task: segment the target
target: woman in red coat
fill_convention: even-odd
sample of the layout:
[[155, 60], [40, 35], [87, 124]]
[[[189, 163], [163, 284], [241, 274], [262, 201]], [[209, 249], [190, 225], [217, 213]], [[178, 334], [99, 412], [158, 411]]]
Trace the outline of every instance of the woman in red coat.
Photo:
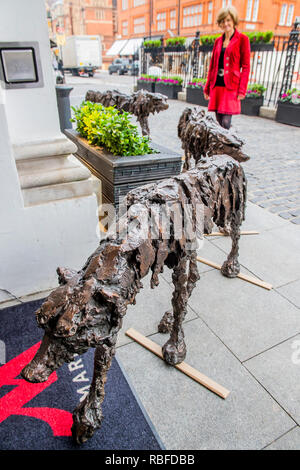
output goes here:
[[217, 22], [224, 34], [215, 40], [212, 56], [210, 63], [207, 81], [204, 91], [205, 98], [209, 100], [208, 111], [215, 111], [217, 120], [222, 127], [229, 129], [231, 125], [231, 119], [233, 114], [240, 114], [241, 110], [241, 100], [245, 98], [250, 70], [250, 45], [249, 38], [245, 35], [237, 31], [238, 17], [235, 7], [228, 7], [220, 10], [217, 17]]

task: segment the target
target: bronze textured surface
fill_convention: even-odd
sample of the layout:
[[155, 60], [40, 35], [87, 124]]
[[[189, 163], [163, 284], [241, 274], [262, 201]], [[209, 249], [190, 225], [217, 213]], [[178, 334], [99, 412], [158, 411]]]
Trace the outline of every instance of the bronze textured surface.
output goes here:
[[192, 108], [186, 108], [181, 115], [178, 125], [178, 136], [182, 142], [182, 147], [185, 152], [185, 162], [184, 169], [190, 169], [192, 158], [196, 162], [201, 158], [205, 156], [210, 156], [218, 154], [225, 154], [232, 157], [239, 162], [244, 162], [251, 158], [242, 151], [242, 147], [244, 144], [243, 140], [234, 133], [232, 129], [228, 130], [221, 127], [214, 118], [199, 107]]
[[[143, 286], [141, 280], [152, 270], [151, 287], [159, 285], [159, 275], [163, 272], [164, 266], [173, 269], [173, 284], [172, 309], [164, 315], [159, 325], [159, 331], [171, 334], [162, 349], [164, 360], [172, 366], [185, 360], [186, 349], [182, 324], [186, 314], [188, 300], [200, 276], [197, 267], [197, 240], [204, 234], [211, 233], [214, 223], [223, 231], [227, 232], [232, 237], [232, 248], [220, 271], [227, 277], [236, 277], [239, 273], [238, 250], [240, 227], [245, 215], [246, 193], [246, 181], [243, 169], [238, 161], [225, 154], [212, 154], [211, 146], [201, 148], [209, 148], [209, 156], [196, 159], [196, 166], [175, 177], [141, 186], [129, 192], [125, 199], [126, 214], [117, 220], [117, 230], [109, 232], [78, 272], [63, 268], [57, 270], [60, 286], [51, 293], [36, 313], [37, 324], [46, 331], [40, 348], [33, 360], [23, 369], [22, 375], [27, 381], [38, 382], [46, 381], [50, 374], [64, 363], [72, 361], [75, 354], [82, 354], [92, 347], [96, 348], [93, 379], [88, 396], [74, 409], [72, 433], [76, 442], [82, 443], [92, 436], [95, 430], [101, 426], [102, 416], [101, 404], [104, 398], [104, 387], [107, 373], [114, 355], [118, 332], [122, 326], [122, 320], [129, 304], [135, 304], [135, 297]], [[217, 132], [216, 142], [223, 130], [211, 128], [211, 133]]]
[[115, 106], [120, 112], [128, 112], [135, 115], [141, 127], [142, 134], [150, 136], [150, 131], [148, 122], [148, 118], [151, 113], [154, 114], [164, 110], [168, 109], [167, 98], [166, 96], [159, 93], [152, 93], [145, 90], [140, 90], [130, 95], [122, 93], [117, 90], [109, 90], [102, 92], [90, 90], [86, 93], [85, 100], [101, 104], [106, 107]]

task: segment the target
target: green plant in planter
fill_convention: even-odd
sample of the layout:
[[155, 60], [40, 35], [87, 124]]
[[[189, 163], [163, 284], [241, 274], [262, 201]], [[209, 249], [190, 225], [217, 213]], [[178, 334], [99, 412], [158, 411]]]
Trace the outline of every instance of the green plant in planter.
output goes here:
[[166, 85], [177, 85], [181, 86], [183, 82], [183, 80], [181, 77], [177, 76], [169, 76], [171, 77], [164, 76], [159, 77], [161, 78], [157, 78], [157, 83], [162, 83]]
[[77, 132], [83, 137], [87, 139], [90, 145], [104, 147], [114, 155], [123, 156], [151, 154], [157, 152], [149, 146], [149, 138], [144, 136], [139, 135], [137, 126], [130, 122], [131, 115], [127, 112], [121, 113], [113, 107], [105, 107], [101, 104], [87, 101], [82, 103], [80, 107], [72, 107], [74, 114], [74, 119], [70, 120], [77, 123]]
[[271, 31], [267, 31], [265, 32], [245, 32], [244, 34], [248, 37], [251, 44], [258, 43], [270, 43], [272, 38], [273, 38], [273, 32]]
[[287, 92], [282, 94], [279, 100], [281, 102], [285, 102], [293, 104], [298, 105], [300, 104], [300, 89], [293, 88], [293, 89], [288, 90]]
[[186, 40], [186, 38], [184, 37], [171, 37], [173, 38], [168, 38], [166, 41], [166, 46], [176, 46], [180, 45], [183, 46], [185, 44]]
[[145, 42], [144, 40], [143, 46], [146, 48], [157, 48], [162, 46], [161, 40], [146, 40]]
[[275, 34], [271, 31], [267, 31], [264, 33], [264, 37], [263, 41], [266, 43], [270, 43], [274, 35]]
[[138, 79], [138, 81], [143, 81], [154, 82], [156, 81], [158, 77], [154, 75], [142, 74], [141, 75]]
[[266, 89], [263, 85], [256, 83], [255, 83], [248, 85], [248, 86], [246, 94], [246, 98], [258, 98], [262, 97]]
[[213, 45], [216, 39], [221, 36], [221, 34], [217, 34], [215, 35], [206, 35], [200, 36], [200, 41], [202, 45]]
[[206, 78], [193, 78], [187, 85], [187, 87], [192, 88], [201, 88], [203, 89], [205, 87], [207, 80]]

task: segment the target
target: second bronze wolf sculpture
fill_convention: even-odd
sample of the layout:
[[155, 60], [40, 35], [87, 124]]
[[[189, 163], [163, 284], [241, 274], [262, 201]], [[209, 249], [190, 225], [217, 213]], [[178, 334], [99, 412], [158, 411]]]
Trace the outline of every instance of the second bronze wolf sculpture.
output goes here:
[[90, 90], [86, 93], [85, 100], [93, 102], [100, 103], [105, 107], [114, 106], [121, 112], [128, 112], [134, 114], [141, 127], [142, 133], [144, 135], [150, 136], [150, 130], [148, 122], [149, 115], [161, 112], [162, 111], [168, 109], [167, 97], [159, 93], [152, 93], [145, 90], [140, 90], [130, 95], [122, 93], [117, 90], [108, 90], [104, 92]]
[[[200, 233], [210, 233], [214, 223], [231, 234], [232, 249], [222, 268], [223, 275], [234, 277], [239, 273], [238, 252], [238, 242], [245, 209], [246, 195], [246, 182], [243, 170], [239, 163], [224, 154], [200, 160], [195, 168], [173, 178], [140, 187], [127, 194], [126, 202], [129, 217], [120, 220], [120, 233], [107, 236], [78, 272], [58, 267], [59, 287], [52, 292], [36, 313], [37, 323], [45, 331], [41, 346], [35, 357], [22, 371], [22, 375], [27, 381], [40, 382], [47, 380], [51, 373], [64, 363], [72, 361], [75, 354], [83, 354], [91, 347], [95, 347], [94, 374], [88, 397], [74, 409], [72, 433], [77, 443], [82, 443], [91, 437], [102, 421], [101, 405], [104, 398], [104, 384], [115, 350], [117, 338], [128, 305], [135, 303], [136, 295], [142, 287], [141, 280], [152, 270], [151, 287], [159, 284], [159, 275], [166, 266], [173, 269], [173, 281], [172, 314], [163, 315], [160, 331], [170, 331], [170, 337], [163, 347], [163, 355], [166, 362], [172, 365], [182, 362], [186, 354], [183, 325], [188, 300], [199, 277], [197, 268], [196, 235]], [[165, 237], [159, 216], [160, 211], [173, 203], [181, 215], [188, 206], [187, 224], [193, 228], [189, 237], [185, 231], [176, 238], [175, 233], [175, 215], [171, 215], [169, 236]], [[149, 229], [145, 230], [145, 221], [154, 215], [152, 226], [156, 235]], [[201, 226], [196, 212], [199, 207], [203, 209]]]
[[243, 140], [235, 133], [231, 130], [223, 129], [212, 116], [208, 114], [204, 110], [199, 107], [192, 108], [186, 108], [183, 112], [179, 120], [178, 127], [178, 136], [182, 142], [182, 147], [185, 154], [184, 170], [192, 168], [192, 159], [196, 164], [202, 157], [220, 154], [225, 154], [232, 157], [239, 162], [245, 162], [249, 160], [249, 156], [245, 154], [242, 148], [244, 144]]

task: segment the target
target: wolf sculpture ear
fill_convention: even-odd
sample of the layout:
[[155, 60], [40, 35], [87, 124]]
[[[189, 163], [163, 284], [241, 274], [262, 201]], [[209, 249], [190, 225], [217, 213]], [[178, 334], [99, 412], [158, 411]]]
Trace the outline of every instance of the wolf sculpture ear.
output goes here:
[[65, 284], [73, 277], [77, 274], [77, 271], [62, 267], [58, 267], [56, 271], [57, 271], [58, 277], [58, 281], [60, 285], [64, 285]]

